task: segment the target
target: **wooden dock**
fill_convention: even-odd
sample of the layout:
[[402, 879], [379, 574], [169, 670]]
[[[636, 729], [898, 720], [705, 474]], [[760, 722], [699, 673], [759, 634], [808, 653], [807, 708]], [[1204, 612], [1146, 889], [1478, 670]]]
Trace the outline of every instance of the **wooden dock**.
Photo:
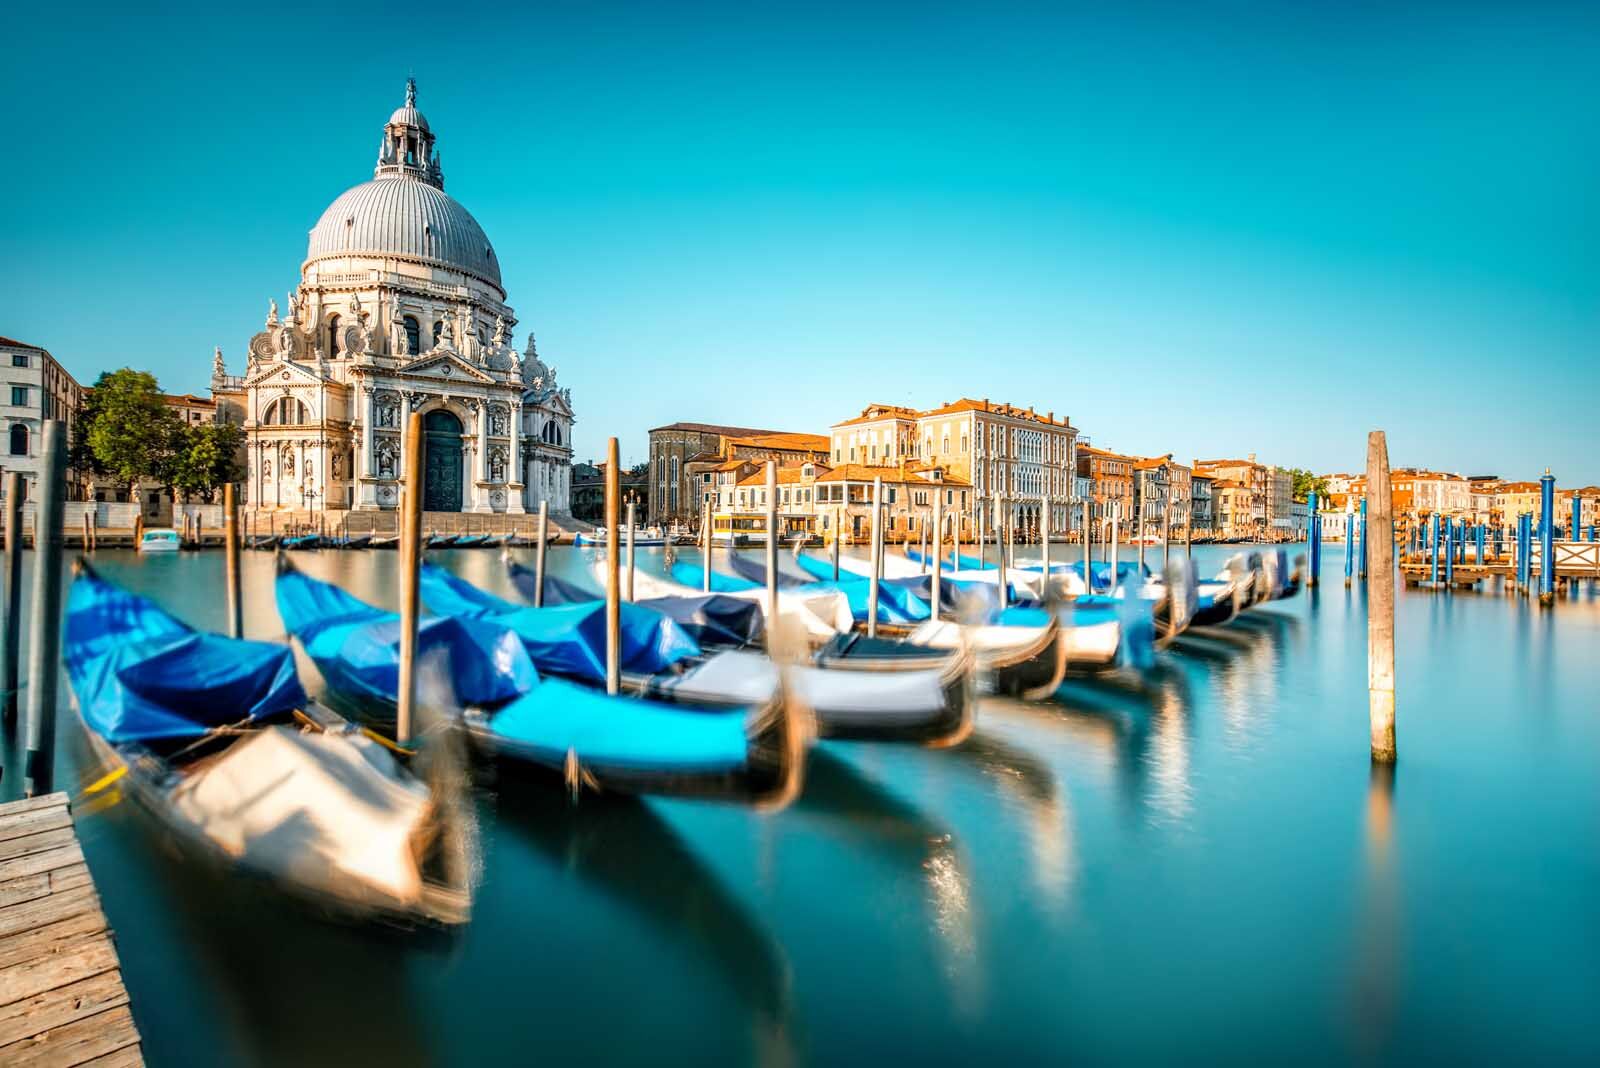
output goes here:
[[67, 794], [59, 793], [0, 805], [0, 1066], [61, 1066], [92, 1065], [103, 1068], [143, 1065], [140, 1038], [134, 1023], [115, 947], [76, 837]]

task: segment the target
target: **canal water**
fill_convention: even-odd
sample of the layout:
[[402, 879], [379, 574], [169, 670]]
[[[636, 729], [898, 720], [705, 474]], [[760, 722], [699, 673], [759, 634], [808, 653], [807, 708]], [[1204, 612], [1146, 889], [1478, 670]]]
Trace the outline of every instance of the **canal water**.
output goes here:
[[[1600, 597], [1588, 590], [1548, 611], [1504, 595], [1402, 592], [1397, 601], [1399, 766], [1391, 776], [1372, 772], [1367, 753], [1364, 593], [1343, 588], [1339, 545], [1328, 547], [1321, 588], [1161, 655], [1159, 671], [1140, 687], [1073, 682], [1049, 705], [986, 700], [975, 737], [951, 751], [878, 743], [821, 743], [801, 799], [774, 817], [726, 804], [584, 798], [576, 807], [549, 781], [481, 786], [482, 880], [471, 925], [451, 939], [343, 928], [306, 915], [261, 890], [183, 867], [134, 805], [84, 796], [74, 805], [151, 1064], [841, 1063], [1053, 1061], [1590, 1061], [1600, 1055], [1593, 1010], [1600, 987]], [[99, 570], [204, 628], [224, 625], [221, 553], [148, 556], [101, 551]], [[302, 566], [378, 603], [395, 605], [396, 553], [300, 553]], [[244, 554], [248, 634], [280, 639], [269, 554]], [[75, 793], [98, 776], [72, 714], [62, 716], [59, 787]], [[506, 590], [494, 551], [437, 554], [468, 579]], [[581, 577], [577, 550], [553, 550], [553, 572]], [[0, 793], [21, 790], [20, 760], [10, 745]], [[1232, 549], [1196, 548], [1203, 569], [1215, 569]]]

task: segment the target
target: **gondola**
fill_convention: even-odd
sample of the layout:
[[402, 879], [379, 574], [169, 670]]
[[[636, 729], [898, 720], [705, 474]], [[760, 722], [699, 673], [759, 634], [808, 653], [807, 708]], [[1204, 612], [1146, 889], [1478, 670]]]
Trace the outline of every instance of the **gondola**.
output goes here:
[[283, 538], [280, 543], [281, 548], [287, 550], [311, 550], [320, 548], [323, 541], [320, 535], [313, 534], [303, 535]]
[[487, 535], [461, 535], [456, 538], [453, 548], [476, 548], [485, 546]]
[[430, 549], [443, 549], [455, 547], [458, 541], [458, 535], [445, 535], [429, 534], [424, 538], [426, 547]]
[[352, 918], [454, 925], [467, 920], [471, 903], [470, 865], [451, 796], [434, 793], [388, 749], [306, 696], [296, 676], [292, 650], [287, 646], [198, 632], [143, 598], [106, 582], [80, 561], [68, 598], [64, 658], [86, 735], [98, 757], [121, 770], [124, 787], [162, 823], [188, 855], [262, 879], [321, 908]]
[[[779, 572], [778, 584], [781, 591], [842, 592], [847, 597], [853, 619], [858, 623], [866, 621], [870, 612], [870, 581], [843, 574], [839, 580], [817, 578], [808, 580]], [[903, 584], [880, 582], [878, 602], [878, 622], [893, 625], [907, 625], [921, 622], [932, 617], [929, 603]], [[765, 588], [767, 571], [765, 563], [732, 551], [726, 558], [729, 567], [752, 588]]]
[[[689, 708], [627, 695], [610, 696], [589, 685], [539, 674], [520, 637], [509, 628], [487, 618], [431, 616], [418, 625], [418, 664], [436, 663], [449, 677], [433, 687], [451, 691], [436, 703], [459, 711], [459, 720], [480, 752], [499, 758], [504, 769], [533, 766], [562, 777], [571, 787], [746, 801], [769, 807], [787, 804], [800, 790], [808, 734], [803, 706], [781, 690], [756, 703], [729, 708]], [[276, 592], [280, 616], [332, 687], [381, 722], [392, 722], [398, 691], [398, 616], [365, 603], [337, 587], [309, 577], [281, 557]], [[585, 667], [604, 655], [603, 633], [597, 649], [580, 626], [562, 637], [559, 626], [549, 630], [552, 647], [564, 640], [566, 662]]]
[[373, 535], [369, 541], [368, 548], [386, 550], [398, 549], [399, 538], [397, 535], [387, 536]]
[[[971, 683], [972, 659], [964, 648], [951, 651], [923, 649], [898, 642], [874, 641], [853, 633], [839, 636], [787, 670], [788, 685], [813, 716], [823, 736], [912, 740], [951, 745], [970, 733], [976, 712]], [[657, 670], [623, 670], [623, 684], [632, 692], [693, 704], [725, 707], [764, 700], [778, 688], [778, 671], [769, 655], [746, 648], [756, 635], [739, 634], [741, 640], [679, 656]], [[507, 603], [441, 568], [424, 565], [423, 598], [435, 610], [503, 620], [521, 630], [529, 624], [517, 622], [550, 611]], [[630, 613], [670, 613], [707, 599], [703, 596], [649, 598], [623, 606], [625, 627]], [[545, 596], [566, 594], [567, 604], [586, 603], [591, 609], [604, 608], [596, 593], [584, 595], [569, 584], [547, 577]], [[570, 674], [569, 667], [535, 647], [529, 647], [541, 669]], [[750, 603], [712, 594], [712, 598], [744, 605]], [[531, 584], [532, 578], [522, 568], [520, 576]], [[624, 636], [625, 654], [632, 643]]]
[[243, 547], [252, 550], [263, 550], [276, 548], [280, 538], [272, 533], [265, 535], [254, 535], [244, 541]]

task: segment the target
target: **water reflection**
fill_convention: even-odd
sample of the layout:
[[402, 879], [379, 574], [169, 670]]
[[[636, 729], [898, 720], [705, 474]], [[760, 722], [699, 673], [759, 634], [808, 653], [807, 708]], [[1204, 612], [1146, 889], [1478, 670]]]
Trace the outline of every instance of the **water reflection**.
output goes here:
[[709, 868], [648, 802], [622, 796], [586, 796], [581, 804], [572, 805], [563, 790], [508, 777], [498, 783], [496, 800], [501, 824], [555, 862], [560, 869], [622, 905], [672, 939], [708, 959], [730, 994], [745, 1004], [752, 1018], [754, 1044], [762, 1064], [783, 1064], [792, 1062], [792, 972], [781, 948], [764, 926], [756, 922]]
[[1365, 808], [1365, 874], [1355, 936], [1358, 954], [1354, 967], [1353, 1028], [1362, 1055], [1371, 1057], [1392, 1045], [1402, 976], [1398, 974], [1400, 963], [1400, 891], [1394, 845], [1394, 812], [1395, 764], [1372, 764]]

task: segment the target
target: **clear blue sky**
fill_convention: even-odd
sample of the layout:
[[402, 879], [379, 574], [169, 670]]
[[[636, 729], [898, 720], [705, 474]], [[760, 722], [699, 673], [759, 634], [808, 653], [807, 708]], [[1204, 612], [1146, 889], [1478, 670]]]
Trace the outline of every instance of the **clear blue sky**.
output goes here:
[[151, 368], [169, 390], [204, 390], [217, 343], [236, 372], [268, 301], [296, 283], [309, 228], [339, 191], [370, 176], [382, 124], [412, 71], [441, 149], [449, 189], [483, 224], [501, 255], [511, 302], [574, 394], [580, 459], [620, 435], [625, 457], [643, 457], [647, 427], [683, 418], [818, 431], [874, 400], [929, 406], [969, 394], [1065, 412], [1100, 445], [1183, 458], [1253, 452], [1272, 462], [1331, 471], [1361, 466], [1367, 429], [1386, 427], [1395, 461], [1527, 477], [1550, 465], [1562, 483], [1600, 482], [1600, 433], [1593, 415], [1600, 349], [1600, 5], [1184, 4], [1076, 11], [1064, 6], [562, 4], [509, 16], [458, 5], [388, 5], [367, 14], [332, 5], [262, 4], [235, 15], [200, 7], [151, 17], [57, 5], [16, 7], [7, 15], [0, 333], [45, 345], [83, 381], [121, 364]]

